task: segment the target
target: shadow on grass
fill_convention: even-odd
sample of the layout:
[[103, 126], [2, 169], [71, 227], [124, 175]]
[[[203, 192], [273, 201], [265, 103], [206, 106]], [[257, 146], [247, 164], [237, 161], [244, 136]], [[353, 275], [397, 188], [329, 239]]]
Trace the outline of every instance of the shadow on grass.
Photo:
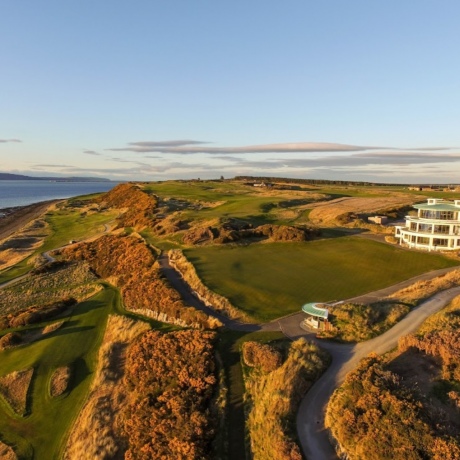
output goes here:
[[321, 228], [321, 233], [319, 239], [328, 239], [344, 237], [350, 236], [357, 235], [369, 232], [367, 229], [357, 228], [333, 227], [329, 227], [325, 228]]
[[72, 368], [72, 377], [71, 381], [69, 385], [68, 392], [73, 390], [78, 387], [81, 383], [85, 381], [87, 377], [91, 374], [91, 372], [85, 360], [81, 357], [75, 360], [71, 366]]
[[96, 326], [94, 325], [92, 326], [85, 326], [67, 327], [67, 326], [61, 329], [59, 329], [55, 331], [51, 334], [47, 334], [38, 338], [34, 341], [36, 343], [45, 340], [58, 337], [59, 336], [65, 336], [70, 334], [79, 333], [90, 330], [94, 329]]

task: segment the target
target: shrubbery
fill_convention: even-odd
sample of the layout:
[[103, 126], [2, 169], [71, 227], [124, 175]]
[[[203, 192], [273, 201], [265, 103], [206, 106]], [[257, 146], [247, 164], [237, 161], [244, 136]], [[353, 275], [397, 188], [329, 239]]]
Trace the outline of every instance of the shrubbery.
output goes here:
[[214, 438], [216, 423], [212, 401], [217, 381], [216, 377], [213, 350], [214, 333], [193, 330], [162, 334], [156, 331], [144, 334], [128, 351], [125, 382], [131, 397], [131, 402], [127, 410], [124, 425], [129, 444], [128, 450], [125, 455], [126, 460], [174, 459], [181, 460], [200, 460], [211, 459], [211, 442]]
[[113, 208], [126, 210], [117, 219], [118, 227], [132, 227], [138, 230], [153, 226], [155, 218], [154, 213], [158, 205], [158, 201], [155, 197], [144, 192], [138, 186], [131, 184], [119, 184], [110, 191], [100, 197], [98, 201], [105, 206]]
[[162, 276], [154, 254], [142, 239], [123, 235], [105, 235], [97, 240], [63, 249], [62, 253], [65, 258], [87, 261], [93, 270], [101, 277], [120, 287], [124, 302], [127, 308], [134, 311], [139, 310], [143, 311], [160, 312], [166, 317], [162, 320], [182, 325], [190, 325], [205, 328], [217, 327], [217, 322], [202, 312], [192, 307], [187, 306], [182, 300], [178, 292], [173, 289]]
[[[384, 359], [376, 355], [372, 355], [362, 361], [356, 370], [348, 374], [343, 385], [335, 391], [328, 405], [325, 424], [330, 427], [342, 450], [346, 452], [348, 458], [353, 459], [379, 460], [386, 459], [402, 460], [435, 459], [453, 460], [460, 458], [460, 444], [454, 439], [448, 436], [436, 434], [423, 410], [423, 404], [414, 398], [410, 391], [402, 385], [398, 375], [385, 369]], [[432, 424], [438, 426], [435, 419]]]
[[242, 349], [244, 362], [247, 366], [260, 368], [265, 372], [271, 372], [281, 366], [282, 362], [282, 354], [276, 349], [268, 344], [264, 344], [257, 342], [249, 341], [244, 343]]
[[392, 301], [394, 302], [381, 302], [368, 305], [348, 303], [341, 304], [331, 307], [331, 311], [330, 320], [333, 326], [332, 329], [322, 332], [318, 335], [325, 338], [333, 338], [349, 342], [358, 342], [370, 339], [381, 334], [392, 326], [408, 313], [411, 309], [406, 305]]

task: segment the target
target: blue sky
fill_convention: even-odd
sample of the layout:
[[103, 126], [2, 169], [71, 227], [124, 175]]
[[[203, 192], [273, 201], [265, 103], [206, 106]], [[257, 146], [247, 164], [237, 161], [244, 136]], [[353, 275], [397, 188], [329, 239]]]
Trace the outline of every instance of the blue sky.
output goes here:
[[0, 171], [30, 174], [91, 175], [116, 179], [163, 180], [171, 178], [211, 178], [243, 174], [388, 182], [460, 182], [460, 26], [460, 2], [416, 0], [370, 2], [353, 0], [297, 1], [143, 1], [50, 1], [0, 1], [2, 24], [0, 36]]

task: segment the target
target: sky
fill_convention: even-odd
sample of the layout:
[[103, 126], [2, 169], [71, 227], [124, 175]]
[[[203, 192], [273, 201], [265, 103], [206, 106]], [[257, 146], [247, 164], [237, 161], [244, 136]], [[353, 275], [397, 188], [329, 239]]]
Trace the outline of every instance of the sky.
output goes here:
[[460, 2], [456, 0], [392, 0], [252, 1], [105, 0], [0, 0], [0, 172], [36, 175], [91, 176], [122, 180], [154, 180], [231, 177], [242, 175], [407, 183], [460, 183]]

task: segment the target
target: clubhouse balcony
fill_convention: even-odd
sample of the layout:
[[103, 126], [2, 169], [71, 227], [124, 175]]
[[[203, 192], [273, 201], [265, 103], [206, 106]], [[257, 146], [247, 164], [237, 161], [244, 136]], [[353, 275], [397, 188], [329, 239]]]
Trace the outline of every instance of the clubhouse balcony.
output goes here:
[[407, 246], [411, 248], [424, 249], [429, 251], [444, 250], [456, 250], [460, 249], [460, 200], [450, 201], [439, 199], [430, 199], [424, 204], [415, 205], [414, 208], [418, 210], [417, 217], [406, 216], [406, 226], [395, 226], [395, 237], [399, 239], [400, 245]]

